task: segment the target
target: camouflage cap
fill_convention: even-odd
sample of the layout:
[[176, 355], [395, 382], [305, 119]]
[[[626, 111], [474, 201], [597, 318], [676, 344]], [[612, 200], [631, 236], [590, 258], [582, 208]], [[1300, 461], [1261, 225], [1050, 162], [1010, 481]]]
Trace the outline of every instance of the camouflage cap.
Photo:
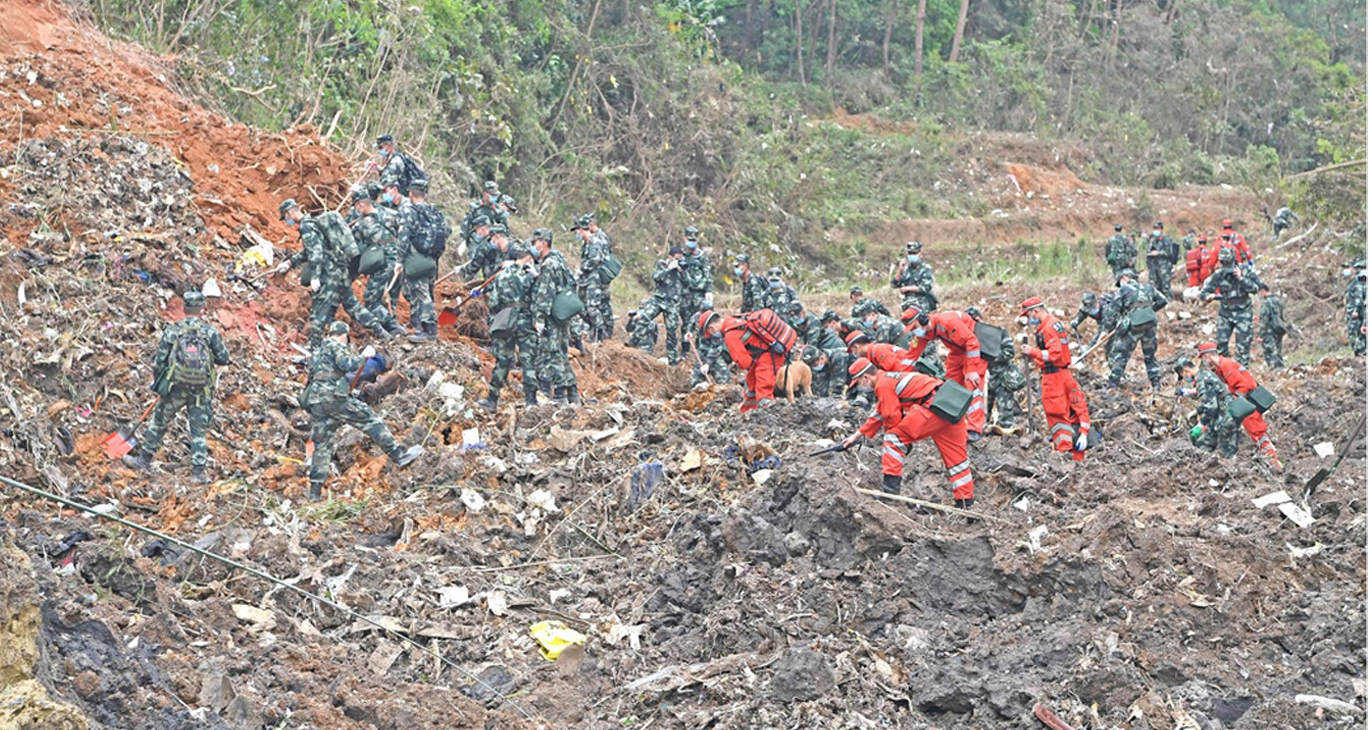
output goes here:
[[535, 229], [532, 234], [531, 239], [533, 241], [539, 240], [544, 241], [549, 245], [553, 244], [553, 234], [551, 230], [543, 227]]
[[780, 268], [776, 267], [771, 267], [767, 272], [767, 277], [771, 279], [780, 279], [782, 276], [782, 272]]
[[380, 145], [394, 142], [393, 134], [386, 133], [384, 134], [380, 134], [377, 138], [377, 145]]
[[804, 312], [804, 307], [801, 302], [795, 301], [790, 303], [789, 308], [790, 314], [800, 314]]
[[347, 322], [337, 320], [339, 321], [334, 321], [328, 326], [327, 335], [347, 334], [350, 332], [350, 328]]
[[500, 195], [500, 203], [512, 213], [518, 213], [518, 208], [515, 199], [511, 196], [507, 195]]
[[1155, 228], [1159, 229], [1163, 229], [1164, 225], [1162, 221], [1155, 221], [1154, 226]]
[[1174, 363], [1174, 371], [1180, 375], [1184, 370], [1195, 366], [1191, 359], [1185, 357], [1181, 357]]
[[286, 213], [292, 209], [298, 208], [300, 207], [296, 200], [292, 198], [283, 201], [279, 206], [280, 219], [284, 221]]
[[1082, 303], [1086, 306], [1092, 306], [1096, 302], [1097, 298], [1096, 294], [1091, 291], [1085, 291], [1082, 296]]
[[819, 358], [824, 354], [818, 347], [808, 346], [803, 349], [801, 358], [804, 363], [810, 366], [815, 364]]
[[823, 312], [820, 321], [823, 324], [833, 321], [839, 321], [840, 317], [836, 311], [828, 309]]
[[691, 240], [696, 239], [699, 234], [699, 229], [694, 226], [689, 226], [684, 229], [684, 234], [686, 238]]
[[965, 313], [969, 315], [973, 319], [977, 321], [982, 320], [982, 315], [979, 309], [975, 306], [971, 306], [965, 309]]
[[711, 311], [714, 309], [713, 305], [711, 301], [706, 299], [700, 303], [698, 307], [698, 311], [701, 312]]
[[849, 292], [851, 296], [858, 295], [863, 296], [863, 292], [862, 287], [858, 286], [853, 286]]
[[512, 242], [508, 248], [507, 257], [511, 260], [516, 260], [524, 258], [531, 255], [529, 248], [521, 242]]
[[752, 258], [747, 254], [743, 253], [736, 256], [734, 261], [738, 264], [749, 264]]
[[366, 191], [372, 199], [377, 199], [386, 187], [379, 180], [369, 180], [366, 185]]
[[483, 190], [488, 193], [494, 193], [496, 194], [500, 191], [496, 182], [492, 180], [489, 180], [484, 183]]
[[669, 250], [668, 256], [683, 255], [684, 251], [682, 247], [678, 246], [672, 246]]
[[508, 235], [508, 228], [502, 224], [493, 224], [491, 225], [486, 222], [489, 227], [489, 236], [491, 237], [495, 235]]
[[425, 179], [414, 179], [409, 184], [409, 189], [411, 192], [415, 191], [425, 193], [429, 190], [429, 182]]
[[183, 307], [186, 309], [200, 309], [204, 307], [206, 303], [205, 296], [199, 290], [188, 290], [182, 294]]
[[1218, 253], [1218, 262], [1222, 264], [1227, 264], [1234, 263], [1235, 259], [1235, 251], [1231, 248], [1223, 246]]
[[472, 220], [472, 227], [477, 228], [483, 226], [488, 226], [492, 223], [488, 216], [482, 214], [475, 216]]
[[1114, 231], [1119, 232], [1123, 231], [1123, 225], [1119, 223], [1115, 224], [1114, 225]]
[[1368, 268], [1368, 258], [1360, 256], [1350, 261], [1348, 265], [1350, 268], [1359, 269]]
[[350, 195], [350, 199], [353, 204], [364, 201], [367, 202], [372, 202], [372, 199], [367, 190], [360, 188], [352, 188]]
[[587, 229], [592, 220], [591, 216], [586, 215], [582, 215], [577, 217], [571, 227], [571, 231], [576, 230]]
[[918, 254], [922, 251], [923, 245], [921, 242], [915, 240], [907, 243], [906, 246], [906, 253], [911, 254]]
[[1119, 272], [1116, 277], [1118, 284], [1122, 278], [1128, 278], [1134, 280], [1136, 277], [1136, 273], [1133, 269], [1127, 268]]

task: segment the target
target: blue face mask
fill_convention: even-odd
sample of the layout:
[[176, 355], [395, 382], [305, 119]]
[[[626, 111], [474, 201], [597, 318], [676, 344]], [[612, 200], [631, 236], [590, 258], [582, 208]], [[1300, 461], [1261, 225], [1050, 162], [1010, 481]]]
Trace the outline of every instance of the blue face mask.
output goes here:
[[825, 371], [825, 365], [817, 365], [813, 364], [812, 370], [819, 373]]
[[388, 158], [391, 154], [388, 150], [382, 148], [378, 150], [379, 155], [383, 158]]
[[1033, 326], [1037, 326], [1041, 323], [1038, 317], [1028, 317], [1028, 323]]
[[382, 196], [382, 201], [386, 203], [393, 203], [395, 199], [395, 195], [393, 193], [385, 192]]
[[744, 276], [745, 271], [740, 267], [734, 267], [734, 274], [738, 277]]
[[1162, 231], [1158, 230], [1154, 230], [1151, 235], [1155, 238], [1161, 238], [1163, 234], [1162, 235]]
[[691, 250], [697, 249], [697, 242], [693, 240], [686, 240], [686, 247]]
[[771, 281], [770, 285], [772, 289], [777, 290], [781, 288], [782, 284], [780, 281]]
[[1351, 268], [1345, 268], [1342, 273], [1343, 277], [1350, 278], [1354, 276], [1355, 270]]
[[919, 327], [912, 330], [912, 334], [916, 337], [920, 338], [925, 336], [926, 332], [924, 328]]
[[919, 263], [920, 259], [920, 256], [916, 254], [908, 254], [907, 259], [908, 263], [915, 264]]
[[285, 221], [286, 225], [292, 227], [298, 227], [298, 221], [291, 219], [287, 218]]

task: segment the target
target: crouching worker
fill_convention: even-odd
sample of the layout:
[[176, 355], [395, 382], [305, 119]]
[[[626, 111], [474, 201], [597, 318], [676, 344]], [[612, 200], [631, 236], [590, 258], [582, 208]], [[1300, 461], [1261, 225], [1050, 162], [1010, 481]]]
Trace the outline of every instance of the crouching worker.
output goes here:
[[367, 346], [358, 358], [350, 353], [348, 346], [350, 328], [347, 323], [338, 321], [330, 324], [323, 345], [311, 355], [309, 366], [309, 381], [300, 397], [300, 405], [308, 409], [312, 418], [311, 438], [315, 446], [310, 468], [310, 499], [319, 500], [330, 471], [336, 433], [343, 425], [350, 425], [364, 432], [400, 467], [410, 465], [424, 450], [417, 445], [404, 449], [397, 444], [389, 429], [371, 408], [352, 394], [353, 374], [376, 354], [373, 347]]
[[[955, 506], [968, 509], [974, 502], [974, 484], [967, 451], [967, 424], [964, 417], [973, 393], [955, 383], [945, 381], [917, 372], [882, 372], [866, 358], [860, 358], [850, 365], [849, 374], [861, 387], [873, 389], [877, 403], [875, 411], [860, 429], [840, 443], [843, 448], [849, 448], [862, 437], [874, 438], [880, 430], [884, 431], [882, 456], [883, 492], [899, 494], [905, 460], [911, 443], [931, 437], [939, 452], [953, 491]], [[937, 397], [942, 388], [949, 388], [943, 401]]]
[[774, 390], [778, 368], [792, 356], [797, 339], [797, 333], [770, 309], [762, 309], [740, 317], [725, 317], [712, 310], [702, 312], [698, 319], [699, 330], [704, 337], [716, 336], [720, 333], [733, 362], [745, 372], [745, 390], [740, 412], [744, 413], [758, 408], [760, 403], [774, 399]]

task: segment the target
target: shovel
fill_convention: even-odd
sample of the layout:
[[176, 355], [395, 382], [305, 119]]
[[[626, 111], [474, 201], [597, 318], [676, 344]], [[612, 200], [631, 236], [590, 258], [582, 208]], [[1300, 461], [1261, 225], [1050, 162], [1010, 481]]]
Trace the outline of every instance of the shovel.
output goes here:
[[115, 432], [106, 437], [101, 446], [104, 453], [112, 459], [117, 460], [130, 453], [136, 446], [138, 442], [136, 433], [158, 402], [160, 397], [157, 397], [150, 403], [136, 422], [122, 426]]
[[[460, 297], [454, 307], [444, 307], [439, 314], [437, 322], [439, 327], [449, 327], [455, 324], [459, 318], [459, 310], [474, 297]], [[494, 279], [498, 275], [497, 273], [470, 290], [472, 292], [486, 288]]]
[[1365, 424], [1368, 420], [1368, 415], [1360, 419], [1360, 421], [1353, 433], [1341, 446], [1339, 455], [1330, 467], [1319, 469], [1306, 484], [1304, 501], [1309, 500], [1316, 489], [1322, 483], [1335, 471], [1347, 454], [1349, 449], [1363, 432]]

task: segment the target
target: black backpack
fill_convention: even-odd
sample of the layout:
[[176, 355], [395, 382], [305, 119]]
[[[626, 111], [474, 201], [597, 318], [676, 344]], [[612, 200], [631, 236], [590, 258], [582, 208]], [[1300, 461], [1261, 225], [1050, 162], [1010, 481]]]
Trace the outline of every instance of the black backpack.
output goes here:
[[439, 258], [445, 252], [447, 241], [451, 233], [451, 229], [444, 215], [434, 206], [424, 203], [414, 205], [414, 229], [410, 235], [410, 243], [417, 252], [433, 259]]
[[409, 187], [412, 182], [419, 179], [426, 180], [428, 179], [425, 173], [413, 158], [405, 153], [396, 151], [396, 155], [404, 161], [404, 170], [400, 180], [398, 182], [398, 186], [401, 193], [406, 196], [409, 194]]

